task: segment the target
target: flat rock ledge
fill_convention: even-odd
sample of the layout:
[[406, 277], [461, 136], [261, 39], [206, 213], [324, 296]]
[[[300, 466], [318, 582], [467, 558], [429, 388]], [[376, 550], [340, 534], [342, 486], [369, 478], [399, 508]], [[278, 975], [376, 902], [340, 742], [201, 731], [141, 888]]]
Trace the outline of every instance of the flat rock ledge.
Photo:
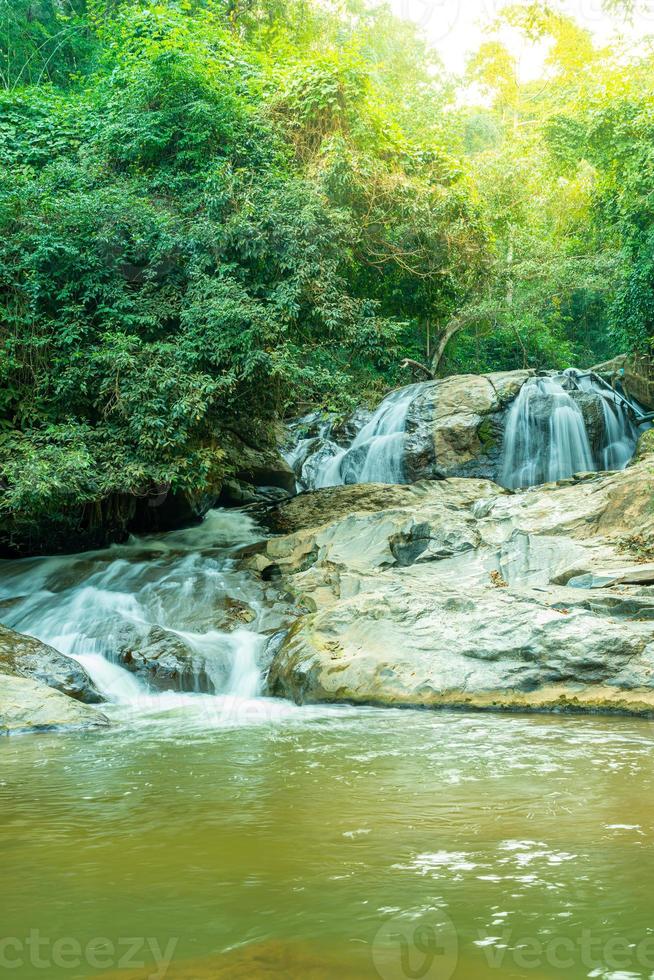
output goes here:
[[292, 532], [269, 540], [264, 549], [246, 559], [264, 575], [281, 579], [303, 613], [291, 627], [275, 655], [268, 676], [268, 692], [303, 703], [324, 702], [488, 710], [609, 712], [654, 716], [654, 554], [643, 553], [642, 542], [654, 541], [654, 458], [646, 453], [624, 472], [599, 474], [510, 494], [486, 480], [453, 478], [406, 487], [341, 487], [297, 498], [275, 510], [275, 524]]

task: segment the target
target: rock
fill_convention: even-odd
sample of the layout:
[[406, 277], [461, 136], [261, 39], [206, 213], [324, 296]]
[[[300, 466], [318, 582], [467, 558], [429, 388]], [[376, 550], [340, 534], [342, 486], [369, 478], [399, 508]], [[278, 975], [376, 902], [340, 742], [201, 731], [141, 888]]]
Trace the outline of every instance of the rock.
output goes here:
[[337, 487], [282, 505], [276, 517], [294, 532], [268, 541], [257, 559], [269, 562], [306, 613], [294, 623], [274, 658], [269, 675], [269, 692], [301, 701], [345, 701], [370, 704], [523, 709], [590, 710], [654, 713], [654, 595], [651, 569], [631, 560], [620, 545], [624, 534], [635, 526], [654, 533], [651, 465], [645, 460], [621, 472], [511, 493], [483, 480], [450, 479], [408, 487]]
[[79, 701], [91, 704], [103, 702], [103, 698], [82, 666], [74, 660], [63, 655], [53, 648], [32, 637], [20, 634], [0, 624], [0, 673], [27, 677], [41, 682]]
[[526, 380], [533, 375], [532, 371], [498, 372], [482, 376], [466, 375], [456, 376], [426, 384], [409, 409], [406, 424], [405, 449], [405, 468], [407, 480], [432, 479], [454, 476], [464, 476], [490, 479], [495, 478], [499, 470], [504, 427], [505, 406], [515, 397]]
[[627, 357], [626, 353], [615, 357], [607, 361], [595, 365], [587, 370], [596, 374], [612, 376], [620, 371], [624, 368]]
[[0, 734], [36, 733], [58, 729], [75, 730], [103, 727], [109, 724], [108, 719], [97, 710], [72, 698], [33, 678], [0, 672]]
[[640, 436], [637, 445], [635, 456], [635, 460], [640, 460], [654, 453], [654, 428], [646, 431]]
[[[219, 647], [209, 653], [196, 648], [179, 635], [162, 627], [152, 626], [144, 633], [125, 628], [119, 640], [116, 653], [118, 661], [125, 667], [159, 690], [168, 690], [213, 693], [223, 687], [230, 670], [229, 658], [230, 648], [225, 644], [221, 657]], [[199, 634], [206, 642], [213, 634]]]
[[343, 701], [392, 705], [437, 706], [490, 708], [587, 706], [603, 709], [645, 702], [648, 710], [654, 710], [654, 623], [635, 624], [631, 629], [579, 609], [556, 608], [532, 592], [521, 595], [502, 589], [446, 587], [424, 567], [418, 576], [415, 570], [399, 571], [378, 584], [378, 590], [357, 595], [298, 622], [273, 665], [270, 678], [271, 692], [301, 701]]
[[[159, 963], [157, 973], [153, 972], [153, 965], [101, 972], [102, 980], [155, 980], [159, 978], [169, 980], [256, 980], [335, 980], [373, 980], [368, 960], [353, 962], [351, 953], [315, 938], [309, 941], [269, 939], [226, 950], [225, 952], [204, 957], [174, 960], [168, 964]], [[396, 975], [392, 962], [386, 976]], [[379, 962], [382, 954], [378, 952], [376, 961]], [[538, 975], [531, 980], [542, 980]], [[375, 971], [374, 977], [382, 976]]]
[[229, 458], [233, 461], [235, 479], [243, 483], [253, 485], [257, 487], [278, 487], [290, 494], [295, 494], [296, 480], [294, 472], [276, 448], [256, 448], [249, 445], [234, 434], [230, 434], [225, 440]]
[[218, 501], [219, 506], [224, 507], [241, 507], [256, 503], [258, 498], [256, 488], [251, 484], [235, 479], [227, 479], [223, 483]]
[[651, 357], [635, 355], [626, 359], [624, 363], [624, 371], [621, 377], [624, 388], [628, 395], [637, 401], [649, 411], [654, 411], [654, 367]]
[[597, 394], [576, 389], [571, 389], [569, 394], [579, 407], [582, 413], [588, 439], [593, 455], [597, 459], [606, 440], [605, 423], [601, 397]]
[[128, 527], [131, 533], [143, 534], [173, 531], [199, 523], [207, 512], [217, 504], [217, 493], [207, 493], [193, 496], [183, 492], [174, 492], [164, 489], [159, 495], [137, 499], [134, 515]]
[[289, 498], [289, 492], [283, 488], [275, 486], [267, 487], [256, 487], [251, 484], [235, 479], [228, 479], [223, 484], [217, 504], [221, 507], [241, 507], [284, 500]]
[[350, 445], [358, 433], [370, 420], [372, 416], [372, 412], [363, 408], [358, 408], [353, 414], [343, 419], [336, 419], [330, 429], [331, 438], [339, 445], [343, 447]]
[[295, 531], [328, 523], [354, 512], [373, 512], [396, 506], [408, 506], [420, 499], [424, 489], [421, 484], [405, 485], [370, 484], [351, 484], [344, 486], [331, 487], [298, 495], [273, 507], [261, 510], [257, 515], [261, 523], [275, 533]]
[[226, 596], [222, 599], [222, 617], [216, 618], [216, 608], [212, 612], [214, 623], [212, 627], [203, 622], [198, 624], [198, 632], [176, 632], [160, 626], [151, 626], [141, 630], [128, 626], [123, 627], [117, 639], [115, 654], [119, 663], [157, 689], [209, 693], [224, 690], [234, 665], [235, 651], [244, 627], [255, 618], [255, 613], [246, 603]]

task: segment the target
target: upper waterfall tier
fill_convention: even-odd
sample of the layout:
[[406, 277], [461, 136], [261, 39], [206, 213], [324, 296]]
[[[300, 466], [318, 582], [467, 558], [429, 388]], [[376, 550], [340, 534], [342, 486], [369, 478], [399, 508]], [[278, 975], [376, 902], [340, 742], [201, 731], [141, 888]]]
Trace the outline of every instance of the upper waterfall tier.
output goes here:
[[567, 478], [577, 472], [623, 469], [633, 455], [639, 431], [617, 395], [590, 375], [570, 370], [563, 373], [528, 379], [509, 409], [506, 424], [499, 482], [509, 488], [521, 488]]
[[490, 478], [512, 489], [569, 477], [578, 471], [622, 469], [632, 457], [640, 429], [620, 396], [589, 374], [572, 371], [537, 377], [530, 371], [502, 372], [483, 376], [467, 375], [413, 385], [391, 392], [372, 413], [360, 411], [344, 422], [315, 413], [292, 424], [285, 457], [297, 475], [299, 489], [307, 490], [336, 485], [371, 482], [392, 484], [460, 476]]

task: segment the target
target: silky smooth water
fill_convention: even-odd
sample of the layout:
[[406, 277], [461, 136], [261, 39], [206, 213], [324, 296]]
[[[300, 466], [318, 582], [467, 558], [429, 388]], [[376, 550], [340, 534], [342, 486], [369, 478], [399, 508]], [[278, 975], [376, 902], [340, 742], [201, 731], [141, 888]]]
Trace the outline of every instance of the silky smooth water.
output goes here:
[[[497, 481], [507, 488], [516, 489], [567, 478], [578, 472], [598, 470], [623, 469], [634, 455], [639, 431], [623, 404], [607, 386], [601, 384], [590, 375], [570, 369], [560, 374], [528, 379], [509, 408], [505, 427], [501, 468]], [[602, 419], [600, 445], [593, 451], [580, 405], [569, 392], [580, 391], [593, 396]]]
[[502, 468], [498, 482], [509, 488], [522, 488], [569, 477], [576, 472], [594, 470], [594, 462], [581, 409], [555, 377], [531, 378], [524, 384], [509, 410], [504, 438]]
[[308, 489], [355, 483], [380, 483], [393, 484], [405, 482], [404, 467], [404, 444], [407, 415], [414, 400], [424, 388], [424, 384], [413, 384], [392, 392], [384, 398], [367, 422], [361, 426], [348, 447], [339, 446], [332, 438], [331, 423], [324, 423], [315, 437], [299, 439], [286, 453], [287, 462], [300, 474], [300, 484]]
[[[188, 695], [186, 704], [146, 715], [113, 708], [114, 729], [101, 733], [12, 738], [0, 742], [0, 850], [3, 886], [2, 936], [17, 941], [1, 948], [6, 963], [23, 959], [23, 966], [5, 972], [14, 977], [269, 977], [461, 978], [650, 977], [654, 969], [654, 814], [652, 810], [654, 732], [648, 723], [600, 718], [497, 715], [342, 708], [296, 708], [276, 701], [256, 716], [227, 726], [202, 705], [210, 698]], [[69, 963], [78, 947], [77, 966], [62, 965], [53, 949], [56, 939], [69, 939]], [[150, 948], [172, 951], [172, 963], [162, 975]], [[35, 966], [25, 941], [36, 934], [44, 967]]]

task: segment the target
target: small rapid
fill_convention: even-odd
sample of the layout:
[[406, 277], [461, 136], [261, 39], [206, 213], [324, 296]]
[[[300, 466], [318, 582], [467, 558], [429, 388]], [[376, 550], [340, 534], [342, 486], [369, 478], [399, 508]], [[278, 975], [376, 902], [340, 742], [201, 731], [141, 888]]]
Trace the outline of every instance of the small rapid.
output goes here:
[[240, 511], [214, 510], [198, 526], [164, 535], [131, 539], [128, 543], [92, 553], [0, 562], [0, 621], [14, 630], [34, 636], [80, 663], [109, 703], [135, 713], [180, 708], [201, 701], [213, 712], [228, 709], [230, 714], [260, 697], [262, 690], [262, 661], [277, 596], [256, 576], [236, 566], [237, 549], [262, 538], [252, 519]]

